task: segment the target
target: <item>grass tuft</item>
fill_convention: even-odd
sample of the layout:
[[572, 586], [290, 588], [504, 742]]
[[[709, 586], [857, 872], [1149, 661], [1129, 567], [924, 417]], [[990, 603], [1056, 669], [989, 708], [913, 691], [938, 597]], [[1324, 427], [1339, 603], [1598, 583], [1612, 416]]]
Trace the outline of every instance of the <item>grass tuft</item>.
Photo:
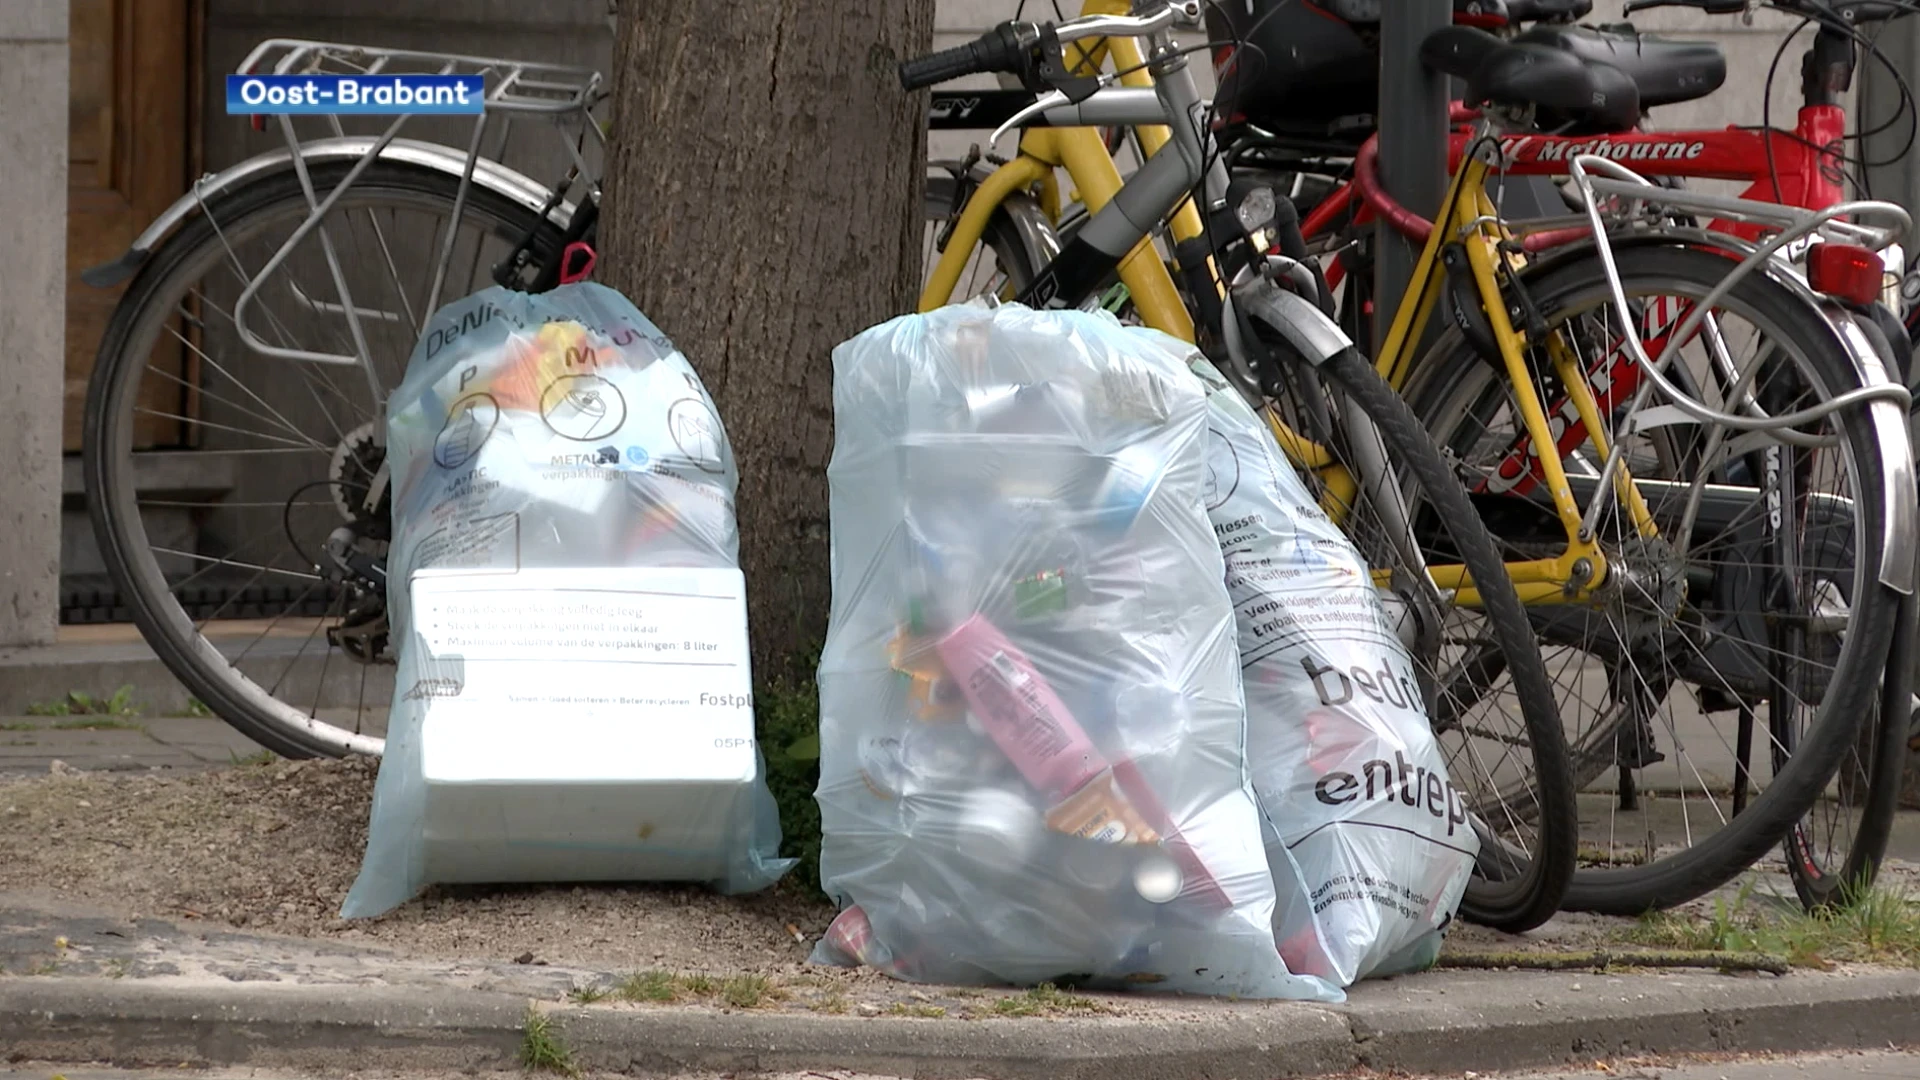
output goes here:
[[545, 1014], [530, 1008], [523, 1023], [523, 1037], [519, 1056], [522, 1067], [531, 1072], [544, 1072], [571, 1077], [579, 1074], [571, 1052], [562, 1040], [557, 1025]]
[[1110, 1011], [1106, 1006], [1091, 999], [1062, 990], [1052, 984], [1041, 984], [1019, 995], [999, 998], [992, 1005], [992, 1014], [1010, 1017], [1024, 1017], [1058, 1015], [1065, 1013], [1100, 1013]]
[[145, 726], [137, 722], [111, 716], [89, 716], [58, 720], [48, 725], [51, 729], [72, 731], [79, 730], [95, 731], [100, 730], [124, 730], [145, 731]]
[[1763, 953], [1783, 957], [1794, 966], [1822, 968], [1839, 961], [1920, 967], [1920, 902], [1902, 890], [1881, 886], [1858, 890], [1853, 904], [1807, 913], [1795, 907], [1754, 904], [1751, 881], [1732, 898], [1717, 898], [1705, 920], [1667, 912], [1647, 917], [1627, 935], [1634, 943], [1686, 949]]
[[184, 708], [170, 715], [178, 717], [206, 719], [211, 719], [216, 717], [212, 709], [195, 696], [189, 696]]
[[754, 1008], [778, 996], [780, 992], [766, 976], [757, 974], [743, 974], [726, 980], [720, 987], [719, 996], [728, 1005], [738, 1008]]
[[652, 970], [633, 974], [616, 989], [617, 995], [626, 1001], [664, 1003], [675, 1001], [679, 995], [679, 981], [673, 973], [659, 970]]
[[889, 1015], [934, 1019], [947, 1017], [947, 1010], [942, 1006], [920, 1003], [896, 1002], [888, 1009]]
[[69, 691], [63, 698], [28, 704], [26, 711], [28, 715], [52, 717], [79, 716], [100, 716], [121, 717], [138, 715], [139, 710], [134, 698], [134, 688], [130, 685], [123, 685], [106, 698], [99, 698], [81, 691]]
[[785, 996], [786, 991], [767, 975], [743, 974], [721, 980], [706, 974], [680, 974], [658, 969], [635, 973], [609, 992], [625, 1001], [663, 1004], [689, 999], [717, 999], [734, 1008], [754, 1008]]
[[780, 855], [798, 860], [787, 878], [809, 896], [823, 897], [819, 879], [821, 828], [819, 807], [814, 795], [819, 779], [819, 697], [815, 674], [820, 656], [817, 649], [792, 657], [785, 672], [776, 672], [755, 688], [754, 699], [759, 745], [763, 750], [768, 785], [779, 812], [782, 837]]

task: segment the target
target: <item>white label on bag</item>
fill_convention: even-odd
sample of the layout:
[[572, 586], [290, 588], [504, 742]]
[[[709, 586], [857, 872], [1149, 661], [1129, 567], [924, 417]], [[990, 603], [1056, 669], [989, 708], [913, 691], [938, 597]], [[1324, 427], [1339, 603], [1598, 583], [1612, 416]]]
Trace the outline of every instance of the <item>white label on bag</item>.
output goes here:
[[511, 575], [420, 571], [411, 581], [414, 623], [428, 677], [395, 692], [423, 702], [422, 768], [429, 782], [568, 782], [747, 781], [756, 769], [743, 576], [736, 568], [527, 569]]

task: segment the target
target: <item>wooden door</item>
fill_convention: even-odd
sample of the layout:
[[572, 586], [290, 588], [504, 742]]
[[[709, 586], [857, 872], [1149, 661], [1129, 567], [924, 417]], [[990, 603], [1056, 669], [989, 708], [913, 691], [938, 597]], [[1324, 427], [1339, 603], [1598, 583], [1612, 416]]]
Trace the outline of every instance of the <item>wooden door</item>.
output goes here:
[[[79, 450], [87, 384], [101, 335], [123, 289], [96, 290], [78, 280], [82, 269], [118, 258], [153, 219], [187, 188], [196, 127], [198, 28], [194, 0], [70, 0], [70, 104], [64, 440], [66, 451]], [[136, 438], [140, 447], [180, 445], [183, 426], [166, 414], [183, 415], [185, 380], [192, 374], [182, 365], [184, 351], [176, 341], [152, 357], [156, 366], [182, 378], [174, 393], [162, 390], [167, 378], [148, 378]]]

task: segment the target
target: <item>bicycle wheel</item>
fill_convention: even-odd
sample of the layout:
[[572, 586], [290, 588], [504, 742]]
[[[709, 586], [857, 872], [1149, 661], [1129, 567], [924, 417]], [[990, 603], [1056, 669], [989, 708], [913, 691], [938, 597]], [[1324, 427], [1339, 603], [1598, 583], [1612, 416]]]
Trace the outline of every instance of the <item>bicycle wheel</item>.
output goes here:
[[[96, 538], [111, 577], [149, 645], [197, 698], [247, 737], [286, 757], [380, 752], [391, 689], [384, 590], [363, 568], [384, 555], [388, 512], [385, 499], [370, 499], [384, 458], [383, 397], [399, 381], [425, 318], [428, 295], [448, 235], [455, 237], [440, 298], [451, 301], [490, 283], [487, 271], [532, 229], [538, 254], [552, 257], [558, 233], [532, 209], [474, 186], [457, 228], [449, 228], [458, 178], [402, 163], [375, 162], [327, 215], [263, 281], [246, 319], [271, 345], [353, 356], [348, 323], [319, 237], [330, 239], [372, 353], [372, 367], [268, 358], [243, 344], [232, 318], [236, 299], [309, 214], [298, 179], [289, 171], [219, 196], [153, 252], [127, 289], [103, 335], [85, 411], [85, 474]], [[351, 162], [314, 166], [317, 191], [337, 187]]]
[[[1517, 933], [1536, 927], [1555, 914], [1573, 872], [1577, 847], [1577, 814], [1567, 746], [1539, 646], [1494, 542], [1453, 472], [1408, 406], [1353, 349], [1314, 369], [1282, 346], [1270, 351], [1293, 362], [1274, 406], [1293, 430], [1313, 434], [1355, 476], [1364, 437], [1351, 419], [1354, 406], [1377, 432], [1393, 474], [1384, 488], [1405, 501], [1407, 522], [1386, 498], [1363, 485], [1332, 500], [1343, 512], [1340, 526], [1416, 621], [1412, 658], [1428, 696], [1430, 721], [1447, 764], [1448, 779], [1463, 792], [1482, 849], [1459, 910], [1464, 919]], [[1430, 587], [1429, 566], [1464, 564], [1481, 599], [1470, 608]], [[1417, 536], [1419, 553], [1407, 550]]]
[[[1870, 745], [1859, 737], [1876, 704], [1897, 597], [1875, 579], [1886, 509], [1879, 500], [1884, 467], [1862, 406], [1799, 430], [1797, 441], [1703, 425], [1670, 407], [1642, 410], [1623, 457], [1661, 534], [1639, 536], [1610, 490], [1594, 532], [1610, 567], [1594, 603], [1534, 606], [1528, 614], [1545, 643], [1581, 793], [1583, 861], [1564, 902], [1571, 909], [1632, 915], [1685, 902], [1724, 884], [1760, 859], [1790, 831], [1796, 884], [1845, 872], [1859, 838], [1872, 839], [1860, 777], [1871, 776]], [[1542, 557], [1564, 549], [1565, 530], [1548, 503], [1505, 376], [1450, 329], [1427, 355], [1406, 390], [1414, 408], [1473, 488], [1477, 507], [1513, 558]], [[1727, 295], [1668, 370], [1693, 396], [1725, 412], [1751, 402], [1781, 414], [1857, 385], [1851, 362], [1826, 318], [1776, 282], [1753, 274]], [[1542, 263], [1522, 279], [1553, 340], [1566, 344], [1593, 391], [1611, 444], [1621, 433], [1640, 372], [1630, 361], [1597, 257], [1589, 252]], [[1674, 246], [1617, 250], [1618, 267], [1650, 352], [1657, 355], [1681, 320], [1731, 269], [1725, 254]], [[1546, 348], [1534, 348], [1533, 366], [1577, 503], [1585, 508], [1598, 492], [1602, 457], [1554, 380]]]

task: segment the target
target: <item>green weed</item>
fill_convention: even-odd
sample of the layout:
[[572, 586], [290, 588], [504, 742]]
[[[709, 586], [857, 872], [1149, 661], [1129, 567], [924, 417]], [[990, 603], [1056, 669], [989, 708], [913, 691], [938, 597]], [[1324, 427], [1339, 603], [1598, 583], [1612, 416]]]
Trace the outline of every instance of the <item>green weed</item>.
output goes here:
[[627, 1001], [664, 1003], [676, 1000], [680, 991], [679, 980], [673, 973], [657, 970], [638, 973], [628, 978], [615, 989], [618, 996]]
[[194, 696], [189, 696], [184, 708], [171, 715], [180, 717], [210, 719], [215, 717], [214, 712], [204, 703]]
[[844, 993], [836, 991], [813, 1000], [807, 1003], [807, 1007], [812, 1011], [836, 1015], [844, 1014], [848, 1008], [848, 1002]]
[[947, 1010], [943, 1007], [937, 1005], [918, 1003], [897, 1002], [892, 1005], [888, 1011], [890, 1015], [920, 1018], [944, 1018], [947, 1014]]
[[766, 779], [779, 810], [782, 835], [781, 855], [799, 860], [787, 879], [810, 894], [821, 895], [818, 873], [821, 836], [820, 812], [814, 794], [819, 779], [819, 701], [815, 673], [819, 658], [818, 648], [792, 658], [785, 672], [776, 672], [756, 687], [754, 699], [759, 745], [765, 748]]
[[523, 1038], [519, 1055], [521, 1065], [528, 1071], [551, 1073], [571, 1077], [579, 1074], [569, 1049], [565, 1044], [557, 1027], [549, 1016], [536, 1010], [529, 1009], [523, 1024]]
[[134, 699], [134, 688], [130, 685], [123, 685], [106, 698], [98, 698], [81, 691], [69, 691], [64, 698], [28, 704], [26, 711], [28, 715], [54, 717], [77, 716], [137, 716], [139, 711]]
[[995, 1015], [1013, 1017], [1047, 1016], [1073, 1012], [1096, 1013], [1109, 1011], [1107, 1007], [1091, 999], [1064, 991], [1051, 984], [1042, 984], [1016, 996], [999, 998], [993, 1003], [992, 1011]]
[[757, 974], [743, 974], [726, 980], [720, 987], [719, 996], [728, 1005], [737, 1008], [753, 1008], [781, 995], [777, 987], [765, 976]]
[[1648, 917], [1628, 935], [1630, 940], [1643, 944], [1686, 949], [1755, 952], [1780, 956], [1796, 966], [1821, 967], [1837, 961], [1920, 967], [1920, 903], [1903, 890], [1880, 886], [1858, 890], [1852, 904], [1807, 913], [1794, 906], [1754, 904], [1751, 881], [1732, 898], [1717, 898], [1705, 920], [1669, 913]]
[[58, 720], [47, 726], [55, 730], [123, 730], [144, 731], [145, 727], [140, 723], [112, 716], [89, 716]]

